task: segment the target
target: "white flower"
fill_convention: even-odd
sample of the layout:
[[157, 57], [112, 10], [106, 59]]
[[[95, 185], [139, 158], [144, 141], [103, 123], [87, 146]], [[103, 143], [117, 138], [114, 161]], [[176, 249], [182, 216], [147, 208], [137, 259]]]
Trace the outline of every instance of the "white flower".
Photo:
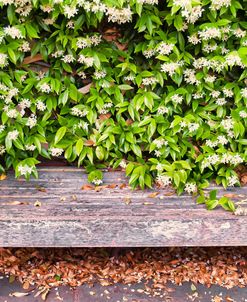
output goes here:
[[8, 26], [3, 29], [6, 36], [7, 35], [9, 36], [13, 39], [17, 39], [15, 38], [19, 39], [23, 38], [22, 34], [20, 30], [14, 26], [10, 27], [12, 26]]
[[176, 72], [179, 67], [180, 69], [181, 63], [177, 62], [170, 62], [168, 63], [163, 63], [161, 66], [161, 71], [165, 73], [167, 73], [170, 75], [168, 76], [173, 76]]
[[223, 94], [227, 97], [233, 97], [234, 94], [232, 90], [231, 89], [223, 88]]
[[5, 130], [6, 126], [4, 125], [0, 125], [0, 133], [1, 133]]
[[229, 7], [231, 4], [231, 0], [211, 0], [211, 4], [210, 8], [213, 10], [219, 10], [223, 7], [226, 6], [224, 7]]
[[92, 57], [85, 57], [85, 56], [81, 54], [80, 56], [79, 54], [79, 57], [78, 62], [84, 64], [88, 67], [92, 67], [94, 63], [94, 58]]
[[201, 42], [201, 39], [197, 37], [199, 36], [196, 34], [195, 34], [191, 36], [188, 36], [188, 40], [190, 44], [191, 43], [194, 45], [196, 45]]
[[220, 106], [222, 106], [226, 104], [228, 102], [224, 99], [226, 98], [219, 98], [216, 100], [216, 104]]
[[199, 124], [197, 123], [190, 123], [189, 122], [188, 127], [189, 132], [193, 132], [197, 130], [199, 128]]
[[79, 75], [81, 79], [86, 79], [87, 77], [84, 71], [80, 71], [79, 73], [78, 71], [78, 77]]
[[217, 141], [218, 139], [218, 143], [224, 145], [228, 143], [228, 139], [223, 135], [219, 135], [221, 136], [218, 136]]
[[57, 51], [51, 55], [53, 56], [51, 57], [57, 58], [63, 56], [64, 51], [63, 50], [59, 50]]
[[162, 187], [165, 187], [171, 184], [171, 177], [170, 177], [166, 175], [157, 175], [156, 180], [157, 184]]
[[104, 182], [100, 179], [96, 178], [92, 180], [92, 183], [96, 185], [97, 186], [98, 186]]
[[67, 22], [66, 27], [70, 29], [73, 29], [74, 27], [74, 21], [71, 20]]
[[32, 144], [27, 144], [25, 147], [26, 150], [30, 151], [34, 151], [36, 148], [36, 146]]
[[177, 94], [174, 94], [171, 98], [172, 102], [173, 102], [177, 104], [181, 104], [183, 101], [183, 97]]
[[50, 147], [50, 152], [52, 156], [57, 157], [61, 156], [64, 150], [62, 148], [58, 148], [52, 147], [51, 149]]
[[33, 114], [29, 117], [28, 117], [26, 125], [31, 128], [33, 128], [37, 123], [37, 119], [36, 115]]
[[20, 51], [25, 52], [29, 52], [31, 50], [29, 42], [26, 41], [25, 40], [19, 48]]
[[112, 22], [116, 23], [121, 24], [128, 22], [130, 22], [132, 18], [132, 12], [130, 8], [130, 7], [123, 8], [119, 9], [114, 7], [108, 7], [106, 13], [106, 14], [108, 17], [108, 22]]
[[154, 77], [149, 77], [147, 78], [143, 78], [142, 80], [142, 84], [145, 86], [152, 85], [158, 82], [158, 80]]
[[229, 130], [233, 129], [234, 125], [233, 121], [229, 116], [228, 118], [221, 121], [221, 125], [225, 130]]
[[205, 145], [206, 143], [206, 146], [213, 148], [217, 146], [218, 145], [218, 141], [216, 140], [217, 141], [206, 140]]
[[8, 56], [6, 54], [2, 53], [0, 53], [0, 67], [2, 68], [7, 66], [8, 64]]
[[44, 24], [49, 25], [53, 25], [55, 21], [53, 18], [45, 18], [47, 19], [43, 19]]
[[156, 51], [155, 53], [155, 50], [151, 49], [149, 50], [147, 50], [143, 51], [143, 55], [147, 58], [150, 58], [155, 55]]
[[155, 155], [156, 157], [160, 157], [162, 154], [160, 150], [154, 150]]
[[153, 5], [158, 4], [158, 0], [137, 0], [137, 3], [144, 4], [148, 4]]
[[91, 40], [89, 39], [79, 37], [76, 43], [76, 44], [78, 48], [83, 49], [87, 47], [90, 47], [91, 45]]
[[239, 112], [239, 116], [242, 118], [247, 118], [247, 112], [246, 112], [243, 110]]
[[213, 76], [209, 75], [205, 77], [205, 82], [212, 83], [214, 83], [216, 79], [216, 76]]
[[20, 175], [25, 175], [23, 176], [30, 175], [33, 171], [33, 167], [29, 167], [28, 165], [19, 165], [18, 168], [18, 173], [19, 171]]
[[167, 43], [163, 42], [162, 43], [161, 42], [157, 48], [157, 52], [161, 55], [168, 55], [172, 52], [173, 48], [175, 45], [171, 43]]
[[161, 138], [157, 139], [156, 138], [153, 142], [156, 146], [158, 149], [162, 148], [163, 145], [167, 145], [168, 143], [165, 139]]
[[18, 138], [19, 132], [16, 130], [15, 130], [8, 132], [7, 138], [8, 136], [9, 140], [16, 140]]
[[6, 150], [4, 146], [2, 145], [0, 145], [0, 156], [4, 154]]
[[125, 76], [124, 79], [126, 81], [134, 81], [135, 77], [132, 75], [128, 75], [130, 76]]
[[67, 54], [69, 55], [64, 55], [62, 59], [63, 62], [67, 63], [71, 63], [75, 61], [75, 59], [73, 55]]
[[214, 90], [209, 94], [214, 98], [218, 98], [220, 95], [220, 91], [216, 91]]
[[18, 115], [18, 111], [15, 109], [9, 109], [9, 111], [8, 109], [6, 113], [9, 118], [16, 118]]
[[42, 92], [46, 93], [50, 93], [51, 92], [51, 88], [49, 84], [47, 83], [43, 83], [43, 84], [39, 86], [39, 90]]
[[184, 79], [186, 83], [191, 84], [199, 85], [200, 83], [200, 81], [196, 79], [196, 74], [195, 70], [190, 69], [186, 69], [185, 71], [184, 69]]
[[239, 184], [239, 180], [237, 176], [236, 175], [232, 175], [234, 176], [227, 177], [227, 183], [229, 187], [233, 186], [237, 184]]
[[233, 65], [239, 66], [243, 68], [245, 67], [244, 64], [243, 64], [241, 59], [237, 53], [233, 53], [235, 54], [228, 54], [225, 59], [225, 64], [231, 66], [235, 66]]
[[107, 75], [105, 71], [101, 70], [102, 71], [95, 71], [94, 74], [95, 79], [97, 79], [98, 80], [103, 78]]
[[242, 30], [239, 28], [233, 31], [234, 34], [237, 38], [241, 38], [245, 37], [246, 33], [246, 31]]
[[21, 109], [30, 108], [31, 104], [31, 101], [28, 99], [22, 99], [20, 103], [19, 104], [19, 105]]
[[242, 97], [245, 98], [247, 98], [247, 87], [240, 90], [242, 91], [240, 92]]
[[195, 183], [189, 182], [191, 183], [186, 183], [185, 186], [184, 191], [190, 194], [198, 192], [197, 191], [197, 187]]
[[74, 106], [71, 110], [71, 114], [76, 116], [83, 117], [87, 115], [88, 114], [88, 110], [87, 109], [81, 110], [79, 108], [75, 107]]
[[78, 8], [77, 10], [76, 6], [72, 6], [66, 5], [64, 7], [64, 14], [68, 19], [69, 17], [69, 19], [73, 17], [78, 13]]
[[181, 13], [182, 17], [185, 17], [186, 21], [189, 23], [193, 24], [201, 17], [204, 10], [201, 5], [198, 5], [188, 9], [183, 9]]
[[91, 40], [92, 45], [96, 46], [100, 44], [102, 40], [102, 36], [100, 35], [92, 35], [94, 36], [90, 37], [90, 42]]
[[39, 100], [39, 102], [38, 100], [36, 105], [37, 109], [41, 111], [45, 111], [47, 107], [46, 106], [44, 103], [45, 102], [43, 102]]
[[121, 168], [125, 169], [127, 166], [127, 164], [125, 160], [121, 160], [120, 164], [119, 164]]
[[200, 99], [204, 97], [204, 93], [202, 91], [201, 93], [197, 92], [198, 93], [194, 93], [193, 96], [194, 99]]
[[220, 38], [221, 36], [221, 34], [220, 29], [213, 27], [204, 29], [203, 30], [198, 32], [199, 36], [202, 40], [206, 40], [206, 41], [213, 38]]
[[180, 6], [181, 8], [185, 8], [189, 7], [190, 8], [192, 4], [192, 1], [190, 0], [173, 0], [173, 5], [176, 6]]
[[158, 114], [161, 115], [169, 112], [168, 108], [164, 107], [165, 106], [160, 106], [157, 111]]

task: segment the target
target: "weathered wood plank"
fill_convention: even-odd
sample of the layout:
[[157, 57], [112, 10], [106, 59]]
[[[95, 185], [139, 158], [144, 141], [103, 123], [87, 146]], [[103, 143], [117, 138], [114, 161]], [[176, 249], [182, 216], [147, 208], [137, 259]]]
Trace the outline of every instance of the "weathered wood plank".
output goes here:
[[[228, 246], [247, 245], [247, 220], [245, 216], [236, 216], [220, 209], [210, 212], [205, 209], [203, 205], [196, 205], [195, 199], [188, 195], [178, 196], [172, 193], [172, 188], [160, 190], [158, 195], [154, 198], [149, 195], [158, 190], [132, 190], [128, 188], [106, 188], [98, 192], [93, 190], [85, 191], [80, 188], [87, 183], [87, 177], [83, 169], [57, 167], [55, 168], [40, 168], [39, 173], [39, 180], [33, 179], [28, 182], [21, 180], [15, 180], [13, 173], [9, 173], [7, 179], [0, 182], [0, 246], [72, 247], [107, 246]], [[124, 173], [120, 172], [106, 172], [104, 179], [106, 184], [118, 184], [127, 183]], [[220, 197], [228, 192], [235, 194], [238, 201], [247, 199], [247, 187], [241, 188], [233, 188], [227, 191], [213, 184], [211, 188], [218, 188]], [[37, 200], [41, 202], [40, 207], [33, 206]]]

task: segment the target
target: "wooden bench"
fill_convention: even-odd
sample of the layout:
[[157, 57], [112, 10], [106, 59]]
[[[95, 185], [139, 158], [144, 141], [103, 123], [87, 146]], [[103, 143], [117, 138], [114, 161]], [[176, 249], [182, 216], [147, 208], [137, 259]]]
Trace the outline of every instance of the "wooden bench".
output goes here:
[[[106, 186], [95, 190], [87, 186], [87, 176], [83, 170], [71, 167], [40, 167], [39, 172], [39, 179], [33, 179], [26, 181], [22, 179], [16, 180], [12, 172], [8, 173], [6, 179], [0, 182], [0, 189], [1, 193], [0, 200], [1, 209], [0, 214], [0, 246], [6, 247], [21, 246], [26, 247], [30, 246], [37, 247], [106, 247], [171, 246], [230, 246], [247, 245], [247, 217], [234, 215], [221, 209], [217, 209], [213, 211], [207, 211], [204, 205], [197, 205], [194, 198], [188, 195], [178, 197], [171, 189], [161, 190], [137, 190], [133, 191], [126, 185], [128, 181], [125, 177], [123, 172], [105, 172], [104, 179]], [[247, 187], [241, 188], [234, 188], [227, 192], [219, 187], [219, 196], [230, 192], [240, 201], [247, 198]]]

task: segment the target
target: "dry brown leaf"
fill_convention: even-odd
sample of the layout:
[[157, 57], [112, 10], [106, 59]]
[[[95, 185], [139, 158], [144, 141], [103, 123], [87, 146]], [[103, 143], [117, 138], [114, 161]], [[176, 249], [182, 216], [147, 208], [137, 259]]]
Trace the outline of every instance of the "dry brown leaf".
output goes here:
[[131, 198], [129, 197], [125, 197], [124, 200], [125, 204], [128, 205], [131, 203]]
[[85, 86], [78, 89], [78, 91], [82, 93], [83, 94], [87, 94], [89, 92], [92, 85], [92, 83], [90, 83], [86, 85]]
[[161, 192], [154, 192], [152, 193], [151, 193], [147, 196], [150, 198], [154, 198]]
[[127, 187], [127, 184], [123, 183], [122, 184], [121, 183], [119, 187], [121, 188], [119, 189], [122, 189]]
[[99, 119], [103, 121], [106, 120], [107, 120], [111, 117], [111, 113], [106, 113], [108, 114], [101, 114], [99, 115]]
[[247, 184], [247, 173], [245, 173], [241, 175], [241, 182], [244, 186], [245, 185]]
[[41, 202], [38, 200], [36, 200], [34, 204], [35, 207], [40, 207], [41, 206]]
[[217, 296], [213, 297], [211, 301], [214, 302], [222, 302], [223, 301], [222, 297], [215, 295]]
[[23, 289], [28, 290], [30, 286], [29, 282], [27, 281], [23, 283]]
[[29, 56], [25, 58], [24, 57], [23, 64], [28, 64], [33, 63], [38, 61], [42, 61], [43, 59], [42, 55], [41, 54], [37, 54], [34, 56]]
[[239, 196], [239, 195], [232, 193], [228, 193], [223, 195], [224, 197], [233, 198], [238, 198]]
[[86, 191], [90, 190], [94, 190], [95, 187], [94, 186], [89, 184], [86, 184], [82, 186], [81, 189], [82, 190], [86, 190]]
[[2, 203], [2, 205], [28, 205], [29, 203], [30, 202], [20, 201], [13, 201], [6, 203]]
[[96, 143], [92, 140], [86, 140], [84, 143], [85, 146], [92, 146]]
[[41, 294], [41, 298], [44, 302], [45, 301], [49, 292], [49, 289], [48, 289], [44, 290], [45, 291]]
[[4, 174], [1, 174], [0, 177], [0, 181], [2, 181], [6, 179], [8, 177]]
[[41, 192], [47, 192], [46, 188], [38, 186], [36, 186], [36, 189]]
[[19, 298], [29, 295], [29, 293], [15, 292], [11, 293], [8, 295], [11, 297], [15, 297]]

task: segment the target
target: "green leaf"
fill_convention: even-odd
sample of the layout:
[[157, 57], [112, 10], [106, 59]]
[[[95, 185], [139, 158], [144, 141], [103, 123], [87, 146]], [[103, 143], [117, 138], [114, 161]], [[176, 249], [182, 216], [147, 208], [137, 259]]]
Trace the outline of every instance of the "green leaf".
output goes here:
[[55, 140], [54, 141], [56, 145], [64, 136], [67, 130], [68, 129], [64, 126], [59, 129], [58, 130], [55, 136]]

